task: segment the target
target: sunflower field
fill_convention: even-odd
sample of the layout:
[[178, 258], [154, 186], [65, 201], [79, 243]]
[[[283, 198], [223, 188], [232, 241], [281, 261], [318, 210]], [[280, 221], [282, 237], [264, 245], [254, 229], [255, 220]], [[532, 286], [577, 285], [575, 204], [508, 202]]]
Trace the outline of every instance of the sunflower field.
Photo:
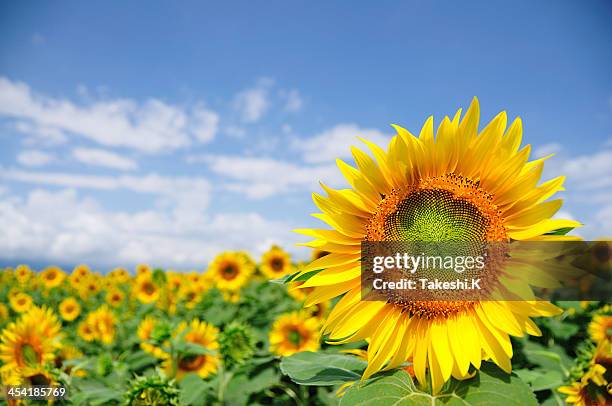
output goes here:
[[[434, 134], [433, 119], [427, 120], [418, 137], [399, 127], [387, 150], [364, 140], [372, 155], [354, 148], [355, 167], [338, 160], [338, 166], [352, 188], [338, 191], [323, 185], [326, 195], [313, 194], [320, 213], [314, 215], [330, 227], [295, 230], [313, 239], [303, 244], [311, 250], [311, 261], [295, 261], [283, 247], [273, 246], [257, 260], [246, 252], [222, 252], [200, 272], [176, 272], [140, 264], [132, 271], [121, 268], [102, 273], [83, 264], [67, 271], [53, 265], [38, 271], [21, 264], [0, 273], [0, 377], [6, 402], [11, 404], [138, 405], [557, 405], [612, 405], [612, 307], [606, 301], [400, 301], [390, 295], [386, 301], [361, 301], [361, 244], [365, 241], [579, 241], [570, 232], [581, 225], [578, 221], [552, 218], [561, 206], [561, 200], [548, 200], [563, 187], [563, 176], [539, 184], [545, 158], [529, 161], [530, 146], [521, 147], [523, 129], [519, 118], [508, 126], [505, 112], [479, 131], [479, 106], [476, 99], [463, 116], [445, 117]], [[66, 398], [32, 401], [7, 396], [7, 387], [49, 386], [67, 388]], [[603, 259], [609, 268], [609, 243]]]

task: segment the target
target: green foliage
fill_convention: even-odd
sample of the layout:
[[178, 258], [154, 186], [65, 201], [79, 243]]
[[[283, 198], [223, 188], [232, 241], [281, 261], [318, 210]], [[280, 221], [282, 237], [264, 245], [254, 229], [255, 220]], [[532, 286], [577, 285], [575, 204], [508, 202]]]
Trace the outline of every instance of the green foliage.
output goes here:
[[220, 351], [225, 365], [229, 368], [240, 365], [242, 364], [253, 356], [255, 348], [255, 339], [251, 328], [247, 325], [237, 322], [233, 322], [228, 325], [221, 333], [219, 337]]
[[473, 378], [462, 381], [452, 380], [447, 383], [439, 394], [433, 395], [419, 390], [412, 380], [409, 374], [403, 370], [397, 370], [377, 375], [367, 381], [354, 384], [341, 399], [340, 406], [347, 406], [358, 405], [363, 406], [392, 404], [396, 406], [415, 406], [448, 405], [452, 406], [481, 405], [491, 405], [524, 406], [537, 405], [536, 399], [528, 386], [515, 375], [509, 375], [490, 364], [483, 364], [482, 368]]
[[296, 383], [302, 385], [325, 386], [331, 386], [353, 381], [360, 379], [363, 371], [367, 366], [367, 362], [351, 355], [317, 352], [301, 352], [288, 357], [284, 357], [281, 362], [280, 367], [282, 373], [287, 375]]

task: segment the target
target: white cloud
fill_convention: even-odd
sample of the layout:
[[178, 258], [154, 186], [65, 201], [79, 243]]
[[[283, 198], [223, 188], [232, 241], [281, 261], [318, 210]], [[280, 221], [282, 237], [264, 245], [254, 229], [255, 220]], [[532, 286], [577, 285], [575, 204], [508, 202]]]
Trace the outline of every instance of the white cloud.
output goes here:
[[131, 266], [142, 261], [157, 266], [176, 267], [180, 269], [203, 269], [208, 261], [221, 251], [232, 249], [246, 249], [256, 255], [266, 248], [259, 245], [263, 240], [281, 242], [289, 250], [298, 237], [289, 231], [293, 225], [268, 220], [256, 213], [226, 213], [210, 216], [201, 213], [195, 217], [191, 212], [175, 211], [158, 211], [145, 210], [132, 213], [108, 211], [93, 199], [80, 196], [75, 190], [67, 189], [53, 192], [36, 188], [24, 198], [3, 199], [0, 203], [0, 227], [12, 230], [0, 236], [0, 250], [4, 260], [15, 260], [29, 258], [50, 263], [89, 263], [100, 267]]
[[239, 113], [243, 121], [248, 122], [257, 122], [263, 117], [270, 107], [270, 100], [269, 89], [273, 84], [273, 80], [264, 78], [259, 80], [255, 87], [243, 90], [237, 94], [234, 100], [234, 107]]
[[236, 138], [238, 139], [242, 138], [246, 135], [246, 131], [242, 128], [237, 126], [229, 126], [224, 129], [225, 134], [232, 138]]
[[604, 150], [591, 155], [584, 155], [569, 159], [563, 164], [561, 173], [566, 174], [569, 181], [574, 182], [576, 187], [583, 189], [604, 189], [612, 186], [612, 150]]
[[207, 179], [199, 177], [170, 177], [153, 174], [142, 176], [129, 176], [125, 175], [117, 176], [86, 175], [57, 172], [26, 171], [14, 169], [2, 169], [0, 173], [0, 179], [12, 181], [42, 185], [50, 185], [69, 188], [80, 188], [110, 191], [121, 190], [126, 190], [138, 193], [154, 194], [160, 198], [159, 203], [166, 204], [190, 210], [201, 211], [207, 207], [210, 196], [210, 185]]
[[37, 150], [23, 150], [18, 154], [16, 159], [21, 165], [31, 167], [36, 167], [43, 166], [55, 160], [55, 157], [52, 155], [43, 151]]
[[332, 185], [342, 184], [343, 180], [339, 171], [335, 164], [314, 166], [308, 165], [303, 166], [293, 163], [266, 158], [222, 155], [209, 155], [197, 157], [191, 157], [191, 162], [204, 162], [208, 164], [212, 171], [231, 180], [225, 185], [227, 189], [243, 194], [252, 199], [261, 199], [283, 193], [299, 190], [316, 190], [318, 181], [323, 181]]
[[64, 144], [67, 140], [67, 136], [60, 130], [56, 128], [42, 125], [37, 123], [21, 121], [15, 121], [14, 126], [15, 130], [21, 133], [29, 136], [26, 140], [26, 144], [41, 145], [39, 144], [52, 145]]
[[385, 150], [391, 138], [378, 130], [374, 129], [363, 129], [354, 124], [339, 124], [313, 137], [296, 139], [293, 143], [293, 148], [302, 152], [304, 161], [312, 163], [334, 162], [336, 158], [347, 158], [351, 156], [350, 146], [355, 145], [364, 146], [357, 138], [359, 136], [377, 144]]
[[285, 93], [286, 103], [284, 107], [286, 111], [291, 112], [297, 112], [301, 110], [303, 106], [303, 100], [298, 90], [293, 89]]
[[28, 124], [27, 131], [34, 132], [38, 129], [43, 129], [39, 136], [52, 132], [54, 136], [79, 135], [106, 146], [122, 146], [149, 152], [156, 152], [188, 146], [194, 139], [203, 142], [209, 142], [217, 131], [218, 115], [199, 104], [190, 109], [175, 106], [153, 98], [141, 103], [128, 99], [119, 99], [103, 100], [83, 105], [77, 104], [68, 99], [51, 97], [34, 93], [27, 84], [0, 77], [0, 114]]
[[560, 153], [563, 149], [561, 144], [555, 143], [550, 143], [548, 144], [544, 144], [535, 149], [534, 154], [534, 158], [538, 159], [547, 156], [551, 154], [556, 154]]
[[72, 152], [73, 157], [80, 162], [88, 165], [99, 166], [122, 170], [133, 170], [138, 167], [137, 163], [133, 160], [112, 152], [106, 150], [93, 148], [74, 148]]

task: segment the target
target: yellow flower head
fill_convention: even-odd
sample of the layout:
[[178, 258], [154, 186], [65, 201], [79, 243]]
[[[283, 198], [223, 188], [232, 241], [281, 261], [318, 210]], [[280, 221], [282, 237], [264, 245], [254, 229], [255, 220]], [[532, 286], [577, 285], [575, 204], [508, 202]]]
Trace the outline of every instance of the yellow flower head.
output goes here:
[[122, 268], [114, 268], [109, 274], [109, 275], [115, 282], [120, 283], [127, 283], [130, 279], [130, 275], [128, 271], [126, 269]]
[[72, 275], [76, 276], [80, 278], [84, 278], [90, 274], [90, 269], [87, 265], [83, 264], [80, 264], [73, 269]]
[[0, 336], [0, 360], [3, 364], [3, 368], [16, 369], [41, 366], [51, 363], [55, 357], [55, 353], [61, 346], [60, 342], [61, 336], [60, 331], [61, 325], [56, 315], [49, 309], [45, 307], [33, 307], [16, 321], [8, 325], [2, 332]]
[[55, 287], [60, 286], [66, 277], [66, 275], [59, 267], [55, 266], [50, 266], [41, 271], [40, 278], [45, 288], [50, 289]]
[[180, 289], [179, 295], [188, 309], [193, 309], [200, 300], [202, 296], [201, 289], [199, 285], [190, 284], [186, 284]]
[[106, 295], [106, 301], [110, 306], [115, 307], [115, 308], [119, 306], [123, 303], [125, 296], [122, 290], [117, 287], [111, 287], [113, 288], [109, 289]]
[[387, 150], [364, 140], [373, 156], [356, 148], [352, 149], [356, 168], [338, 159], [337, 163], [352, 189], [336, 190], [322, 185], [328, 196], [313, 194], [314, 202], [323, 213], [314, 215], [332, 228], [297, 230], [316, 239], [307, 245], [330, 253], [305, 267], [301, 274], [321, 270], [301, 286], [315, 288], [306, 301], [306, 306], [342, 295], [323, 327], [330, 340], [342, 343], [370, 338], [368, 366], [364, 373], [365, 379], [383, 368], [395, 368], [412, 358], [416, 380], [425, 385], [428, 369], [433, 393], [437, 393], [451, 375], [458, 379], [470, 378], [470, 367], [480, 368], [482, 359], [490, 359], [507, 372], [511, 371], [512, 344], [509, 336], [540, 335], [540, 330], [528, 317], [548, 316], [560, 313], [559, 309], [545, 301], [522, 302], [468, 301], [361, 301], [361, 242], [369, 241], [502, 241], [535, 239], [542, 241], [565, 240], [577, 237], [547, 235], [552, 231], [562, 228], [581, 226], [577, 221], [550, 218], [561, 208], [562, 200], [547, 200], [563, 187], [563, 176], [538, 185], [546, 158], [529, 161], [530, 145], [521, 148], [522, 124], [518, 118], [508, 127], [506, 112], [499, 113], [484, 129], [479, 130], [479, 105], [476, 98], [462, 119], [460, 109], [453, 118], [445, 117], [435, 132], [431, 116], [425, 123], [418, 137], [398, 126]]
[[276, 319], [272, 326], [269, 337], [270, 345], [270, 351], [276, 355], [285, 356], [304, 351], [317, 351], [320, 345], [319, 338], [320, 321], [313, 317], [307, 311], [301, 311], [282, 315]]
[[[183, 337], [186, 342], [197, 344], [211, 351], [218, 351], [219, 346], [217, 339], [219, 331], [217, 328], [205, 322], [195, 319], [188, 324], [183, 321], [178, 327], [176, 333], [177, 335], [187, 331]], [[181, 380], [184, 375], [190, 373], [195, 373], [204, 379], [217, 371], [219, 360], [218, 354], [201, 354], [199, 355], [179, 356], [177, 363], [176, 379]], [[164, 367], [167, 373], [172, 370], [172, 360], [168, 359], [164, 363]]]
[[100, 292], [102, 288], [100, 278], [98, 275], [93, 274], [89, 274], [88, 276], [82, 278], [80, 283], [79, 292], [82, 299], [85, 299], [94, 296]]
[[31, 277], [32, 273], [31, 269], [26, 265], [18, 265], [15, 270], [15, 276], [18, 282], [23, 285], [29, 281]]
[[159, 347], [155, 345], [148, 342], [151, 338], [153, 330], [158, 322], [155, 318], [151, 316], [146, 316], [140, 323], [137, 329], [137, 335], [141, 342], [140, 346], [144, 351], [149, 353], [153, 355], [158, 358], [167, 358], [168, 355]]
[[263, 274], [270, 279], [279, 278], [293, 272], [293, 266], [291, 262], [291, 258], [288, 253], [278, 246], [274, 245], [262, 256], [260, 268]]
[[78, 333], [85, 341], [93, 341], [95, 340], [105, 344], [112, 344], [115, 338], [116, 318], [112, 311], [108, 307], [107, 305], [103, 305], [87, 315], [86, 319], [79, 324]]
[[219, 255], [211, 262], [208, 269], [208, 273], [214, 282], [217, 288], [221, 290], [236, 291], [246, 284], [249, 280], [254, 271], [254, 265], [246, 259], [242, 253], [237, 253], [227, 252]]
[[595, 314], [593, 318], [588, 327], [588, 331], [590, 336], [592, 340], [598, 343], [605, 340], [612, 341], [612, 315], [606, 314]]
[[183, 280], [184, 276], [181, 274], [176, 272], [168, 272], [167, 275], [167, 284], [168, 288], [172, 291], [179, 291], [183, 285]]
[[152, 279], [150, 275], [143, 274], [137, 277], [133, 286], [133, 294], [141, 303], [147, 304], [154, 303], [159, 298], [160, 294], [160, 290], [159, 288]]
[[151, 276], [152, 272], [152, 271], [151, 267], [147, 264], [138, 264], [136, 267], [136, 275], [137, 277], [144, 276]]
[[13, 310], [18, 313], [22, 313], [28, 311], [32, 307], [33, 303], [32, 297], [27, 294], [22, 292], [17, 292], [13, 295], [10, 295], [9, 298], [10, 305]]
[[81, 307], [78, 301], [73, 297], [67, 297], [60, 303], [59, 307], [59, 311], [61, 318], [67, 321], [72, 321], [78, 317], [81, 312]]

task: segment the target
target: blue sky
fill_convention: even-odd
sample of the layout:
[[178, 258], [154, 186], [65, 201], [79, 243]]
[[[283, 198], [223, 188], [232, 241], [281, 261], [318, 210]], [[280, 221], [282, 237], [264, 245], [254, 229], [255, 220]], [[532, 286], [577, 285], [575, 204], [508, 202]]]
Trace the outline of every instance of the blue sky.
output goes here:
[[37, 264], [86, 262], [102, 267], [146, 262], [183, 269], [202, 266], [219, 250], [245, 248], [257, 255], [275, 241], [303, 257], [304, 251], [291, 245], [300, 239], [290, 229], [317, 224], [307, 216], [315, 209], [309, 197], [320, 179], [335, 185], [343, 184], [333, 164], [336, 156], [348, 157], [348, 148], [360, 134], [383, 144], [391, 134], [390, 122], [416, 131], [430, 114], [439, 119], [479, 96], [484, 121], [502, 110], [524, 119], [525, 139], [538, 154], [557, 152], [545, 175], [568, 174], [565, 214], [585, 222], [584, 237], [609, 236], [612, 229], [612, 27], [612, 6], [607, 1], [473, 2], [464, 5], [451, 2], [273, 2], [209, 2], [108, 2], [0, 3], [0, 226], [6, 231], [0, 238], [0, 256], [7, 265], [26, 260]]

